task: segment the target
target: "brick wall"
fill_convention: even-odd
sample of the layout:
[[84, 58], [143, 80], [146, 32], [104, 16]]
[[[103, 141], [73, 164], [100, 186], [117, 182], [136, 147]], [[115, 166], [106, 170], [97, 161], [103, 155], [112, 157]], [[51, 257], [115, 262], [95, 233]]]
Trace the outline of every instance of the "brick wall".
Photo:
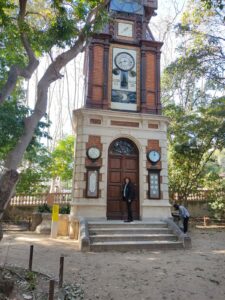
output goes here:
[[[161, 154], [161, 147], [159, 145], [159, 140], [148, 140], [148, 144], [146, 148], [146, 153], [147, 153], [152, 150], [156, 150], [157, 151]], [[156, 169], [160, 170], [162, 168], [161, 163], [161, 161], [160, 161], [153, 165], [153, 164], [147, 160], [146, 167], [148, 169]]]
[[[101, 153], [102, 152], [103, 146], [101, 142], [101, 136], [98, 136], [90, 135], [86, 144], [86, 150], [90, 149], [89, 148], [94, 146], [100, 149]], [[95, 168], [95, 167], [99, 169], [102, 165], [102, 155], [100, 158], [94, 161], [89, 159], [90, 158], [86, 157], [85, 162], [85, 167], [88, 168]], [[99, 184], [102, 180], [102, 174], [99, 173]], [[98, 197], [101, 198], [102, 191], [99, 189]], [[85, 199], [86, 195], [86, 188], [83, 192], [83, 196]], [[85, 180], [87, 180], [87, 173], [85, 173], [84, 178], [85, 176]]]
[[[99, 136], [90, 135], [87, 143], [86, 144], [86, 150], [91, 147], [94, 146], [98, 147], [102, 153], [102, 151], [103, 147], [101, 141], [101, 137]], [[102, 155], [100, 158], [94, 161], [89, 159], [90, 158], [86, 157], [85, 164], [86, 167], [101, 167], [102, 165]]]
[[104, 75], [104, 68], [103, 64], [104, 58], [104, 47], [100, 45], [95, 45], [93, 48], [93, 71], [92, 82], [93, 86], [92, 91], [92, 100], [94, 104], [100, 104], [101, 106], [103, 99], [103, 95]]
[[[147, 153], [152, 150], [156, 150], [157, 151], [161, 154], [161, 147], [159, 145], [159, 140], [148, 140], [148, 144], [146, 148], [146, 153]], [[155, 164], [152, 164], [147, 158], [146, 165], [146, 169], [159, 170], [161, 170], [162, 166], [161, 160]], [[163, 199], [163, 193], [161, 190], [160, 195], [160, 199]], [[148, 174], [146, 177], [146, 181], [148, 184], [149, 179]], [[160, 186], [162, 183], [162, 176], [160, 176]], [[147, 199], [149, 195], [149, 192], [147, 192]]]
[[153, 53], [148, 52], [146, 55], [146, 108], [149, 110], [155, 110], [156, 108], [156, 55]]

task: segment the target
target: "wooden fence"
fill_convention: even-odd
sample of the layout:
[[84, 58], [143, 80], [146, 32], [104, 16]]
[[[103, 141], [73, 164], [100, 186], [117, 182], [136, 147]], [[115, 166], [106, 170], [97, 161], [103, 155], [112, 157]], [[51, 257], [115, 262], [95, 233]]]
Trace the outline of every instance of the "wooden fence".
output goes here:
[[41, 194], [26, 195], [24, 194], [16, 195], [13, 197], [11, 199], [10, 205], [13, 206], [37, 206], [45, 204], [51, 205], [55, 204], [64, 205], [70, 204], [72, 196], [71, 193], [47, 193], [43, 194], [39, 193]]

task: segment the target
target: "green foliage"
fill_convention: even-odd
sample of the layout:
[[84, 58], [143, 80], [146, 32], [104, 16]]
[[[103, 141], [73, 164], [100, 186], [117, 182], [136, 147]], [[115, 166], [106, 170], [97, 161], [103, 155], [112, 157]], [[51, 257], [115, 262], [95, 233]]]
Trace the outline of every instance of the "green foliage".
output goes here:
[[[0, 9], [0, 91], [7, 81], [9, 69], [15, 66], [23, 68], [27, 65], [29, 60], [24, 41], [29, 44], [37, 59], [48, 53], [49, 55], [54, 47], [59, 47], [65, 51], [74, 46], [80, 35], [84, 44], [88, 37], [100, 29], [106, 21], [108, 17], [103, 0], [53, 0], [45, 1], [41, 0], [25, 1], [1, 0]], [[39, 142], [39, 137], [48, 137], [48, 133], [45, 130], [49, 125], [44, 121], [39, 123], [38, 127], [25, 155], [21, 168], [21, 179], [16, 191], [32, 193], [44, 188], [47, 180], [47, 175], [55, 177], [59, 174], [62, 180], [69, 180], [72, 176], [72, 168], [73, 154], [70, 159], [67, 157], [60, 162], [60, 151], [63, 156], [67, 150], [65, 145], [64, 153], [60, 148], [53, 153], [53, 162], [56, 167], [52, 166], [50, 169], [51, 174], [49, 175], [45, 167], [51, 165], [49, 161], [49, 154]], [[8, 153], [12, 150], [23, 133], [24, 127], [24, 119], [32, 114], [31, 110], [22, 105], [20, 101], [24, 98], [22, 90], [23, 82], [19, 77], [16, 87], [10, 96], [10, 101], [1, 106], [0, 117], [0, 163], [6, 158]], [[20, 14], [20, 5], [23, 6], [27, 4], [24, 16]], [[44, 186], [39, 183], [44, 181]], [[92, 11], [92, 17], [88, 16]]]
[[38, 206], [37, 211], [40, 213], [51, 213], [51, 209], [47, 204], [43, 204], [43, 205]]
[[[23, 161], [20, 167], [20, 172], [21, 174], [19, 182], [17, 186], [17, 192], [22, 193], [31, 193], [43, 191], [49, 178], [49, 175], [46, 169], [46, 167], [50, 161], [50, 156], [45, 146], [40, 142], [40, 138], [44, 139], [49, 138], [47, 130], [50, 124], [44, 120], [39, 122], [38, 126], [35, 131], [34, 135], [24, 155]], [[14, 148], [24, 130], [24, 118], [30, 115], [31, 110], [19, 101], [12, 100], [2, 103], [0, 111], [0, 162], [4, 161], [9, 152]]]
[[51, 179], [60, 178], [62, 182], [66, 182], [69, 186], [72, 179], [73, 172], [74, 152], [74, 136], [68, 136], [63, 140], [59, 141], [59, 142], [55, 149], [50, 153], [45, 146], [41, 144], [34, 140], [29, 147], [24, 157], [23, 163], [21, 167], [20, 175], [20, 179], [16, 188], [17, 193], [25, 193], [29, 194], [41, 192], [45, 192], [49, 190], [49, 184]]
[[[223, 33], [225, 29], [224, 22], [224, 14], [216, 8], [220, 8], [221, 1], [211, 1], [189, 0], [187, 8], [183, 15], [181, 23], [176, 26], [176, 33], [181, 42], [177, 50], [178, 56], [165, 70], [162, 79], [162, 98], [165, 108], [164, 112], [171, 120], [170, 126], [168, 131], [169, 149], [169, 188], [171, 194], [178, 193], [181, 201], [186, 202], [188, 195], [202, 188], [210, 190], [211, 206], [215, 213], [222, 215], [224, 214], [224, 199], [219, 196], [219, 192], [225, 184], [224, 179], [221, 175], [224, 171], [222, 165], [218, 159], [218, 153], [222, 153], [225, 146], [225, 96], [224, 92], [225, 78], [224, 79], [225, 67], [224, 38]], [[202, 5], [204, 2], [208, 2], [206, 6]]]
[[199, 106], [208, 105], [214, 98], [218, 98], [224, 95], [225, 77], [224, 79], [225, 65], [224, 38], [223, 33], [225, 29], [224, 18], [212, 9], [208, 10], [203, 6], [201, 1], [189, 0], [187, 9], [182, 16], [182, 22], [175, 27], [177, 36], [181, 41], [177, 49], [178, 57], [166, 69], [162, 78], [162, 94], [164, 103], [170, 103], [174, 101], [182, 106], [187, 110], [193, 110]]
[[219, 174], [214, 172], [209, 177], [209, 164], [212, 163], [215, 167], [215, 161], [213, 154], [217, 149], [222, 150], [225, 146], [225, 123], [224, 119], [225, 111], [225, 98], [215, 99], [209, 106], [200, 107], [196, 110], [190, 112], [179, 106], [172, 104], [166, 106], [164, 112], [171, 120], [170, 126], [168, 131], [169, 149], [169, 161], [170, 193], [172, 194], [178, 192], [181, 198], [185, 201], [189, 194], [206, 185], [206, 183], [213, 182], [219, 178]]
[[223, 9], [225, 6], [224, 0], [201, 0], [201, 1], [205, 6], [207, 9], [211, 9], [213, 7], [221, 9], [219, 10], [223, 10]]
[[221, 195], [218, 195], [218, 193], [212, 193], [211, 198], [211, 200], [209, 204], [212, 211], [214, 215], [217, 219], [224, 219], [225, 217], [225, 194]]
[[19, 102], [11, 101], [7, 101], [1, 106], [0, 113], [0, 150], [1, 148], [0, 155], [0, 160], [3, 160], [9, 151], [14, 147], [23, 131], [24, 126], [23, 121], [25, 116], [29, 114], [29, 109], [23, 105]]
[[[8, 101], [4, 102], [1, 106], [0, 113], [0, 161], [5, 159], [6, 155], [12, 150], [18, 141], [24, 129], [24, 118], [30, 115], [32, 111], [27, 107], [19, 101], [11, 100], [13, 101]], [[39, 122], [38, 126], [28, 148], [26, 154], [29, 161], [34, 155], [36, 148], [41, 147], [39, 140], [42, 137], [46, 138], [50, 138], [46, 129], [51, 125], [47, 122], [43, 121]]]
[[[45, 204], [38, 206], [37, 212], [38, 211], [40, 213], [50, 213], [52, 212], [52, 208], [46, 204]], [[59, 213], [62, 214], [70, 214], [70, 209], [71, 209], [70, 205], [65, 205], [67, 206], [60, 206], [59, 209]]]
[[35, 272], [30, 271], [26, 271], [25, 278], [29, 284], [29, 290], [34, 290], [36, 288], [37, 282], [37, 276]]
[[74, 154], [74, 136], [67, 136], [66, 138], [58, 142], [58, 144], [55, 149], [51, 152], [52, 159], [51, 163], [48, 168], [50, 176], [53, 178], [59, 177], [62, 181], [67, 181], [72, 179], [73, 170]]
[[[66, 0], [59, 1], [53, 0], [49, 1], [37, 0], [28, 3], [27, 8], [27, 13], [24, 21], [17, 22], [17, 14], [19, 9], [18, 2], [1, 0], [0, 21], [0, 39], [2, 47], [0, 47], [0, 57], [4, 66], [8, 66], [14, 64], [24, 65], [27, 61], [27, 57], [20, 39], [20, 33], [21, 31], [27, 35], [31, 44], [32, 48], [38, 57], [50, 51], [55, 46], [63, 48], [73, 45], [78, 35], [82, 31], [86, 36], [88, 36], [97, 30], [103, 25], [107, 17], [104, 7], [102, 7], [96, 21], [92, 24], [86, 24], [88, 13], [99, 4], [103, 3], [103, 1], [83, 0]], [[6, 49], [10, 49], [10, 51], [5, 51]]]
[[70, 214], [70, 209], [71, 209], [70, 205], [65, 205], [67, 206], [63, 206], [59, 208], [59, 213], [62, 214]]
[[16, 188], [16, 192], [18, 193], [25, 194], [23, 193], [29, 194], [41, 192], [47, 192], [49, 189], [49, 185], [50, 177], [47, 168], [48, 165], [51, 161], [51, 156], [45, 146], [41, 144], [38, 145], [30, 147], [32, 148], [25, 154], [24, 158], [20, 173], [20, 178]]

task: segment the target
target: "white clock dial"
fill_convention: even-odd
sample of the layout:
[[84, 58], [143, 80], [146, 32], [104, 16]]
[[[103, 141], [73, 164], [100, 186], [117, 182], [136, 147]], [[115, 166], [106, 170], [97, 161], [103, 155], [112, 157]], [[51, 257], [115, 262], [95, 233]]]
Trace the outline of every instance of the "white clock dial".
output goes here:
[[88, 157], [91, 159], [97, 159], [99, 158], [101, 154], [100, 150], [96, 147], [90, 147], [87, 152]]
[[153, 151], [149, 151], [147, 155], [149, 160], [154, 163], [157, 163], [160, 159], [160, 153], [158, 151], [152, 150]]
[[117, 55], [115, 58], [115, 65], [120, 69], [123, 71], [128, 71], [134, 68], [135, 64], [135, 61], [133, 57], [129, 53], [125, 52], [122, 52], [118, 54]]
[[133, 24], [128, 23], [124, 23], [120, 22], [118, 24], [118, 35], [120, 36], [129, 37], [133, 37]]

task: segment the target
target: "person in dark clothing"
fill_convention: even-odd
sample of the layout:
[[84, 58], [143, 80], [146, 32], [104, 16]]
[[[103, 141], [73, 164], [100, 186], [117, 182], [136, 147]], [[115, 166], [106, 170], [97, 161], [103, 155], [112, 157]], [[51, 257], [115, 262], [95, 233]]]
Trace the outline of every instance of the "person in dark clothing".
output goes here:
[[133, 184], [130, 179], [131, 178], [126, 177], [124, 180], [124, 183], [122, 191], [122, 197], [124, 201], [126, 201], [127, 206], [128, 218], [125, 222], [131, 222], [133, 221], [132, 210], [131, 206], [132, 202], [134, 199], [134, 188]]
[[172, 206], [176, 209], [174, 210], [179, 210], [179, 215], [183, 222], [183, 229], [184, 233], [187, 233], [188, 229], [188, 224], [190, 215], [188, 211], [184, 206], [176, 204], [175, 204]]

